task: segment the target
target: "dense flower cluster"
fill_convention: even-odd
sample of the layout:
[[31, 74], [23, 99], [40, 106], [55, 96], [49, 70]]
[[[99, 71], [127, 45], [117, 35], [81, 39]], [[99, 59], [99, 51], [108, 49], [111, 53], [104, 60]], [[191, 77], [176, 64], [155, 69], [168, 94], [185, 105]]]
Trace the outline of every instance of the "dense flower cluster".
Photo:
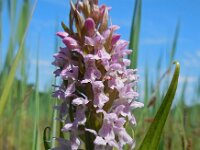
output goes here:
[[54, 55], [55, 60], [53, 63], [57, 68], [54, 74], [62, 79], [62, 83], [60, 86], [56, 85], [56, 89], [52, 96], [60, 99], [62, 102], [59, 107], [61, 119], [65, 124], [61, 131], [70, 133], [70, 141], [60, 140], [64, 145], [68, 143], [71, 145], [71, 149], [74, 150], [78, 149], [82, 141], [84, 141], [87, 149], [98, 149], [96, 150], [110, 149], [114, 147], [121, 150], [125, 144], [129, 144], [132, 148], [134, 145], [134, 141], [130, 135], [125, 131], [125, 124], [128, 122], [134, 125], [136, 122], [134, 117], [132, 114], [132, 109], [143, 106], [143, 104], [136, 101], [138, 94], [135, 89], [137, 80], [136, 70], [131, 69], [127, 69], [130, 64], [130, 60], [125, 57], [133, 51], [127, 49], [128, 42], [120, 39], [120, 35], [115, 33], [115, 31], [120, 28], [114, 24], [109, 26], [108, 13], [111, 8], [104, 5], [98, 7], [98, 0], [83, 0], [73, 4], [71, 1], [70, 24], [69, 28], [63, 24], [64, 32], [58, 32], [57, 34], [62, 40], [65, 47], [60, 49], [58, 53]]

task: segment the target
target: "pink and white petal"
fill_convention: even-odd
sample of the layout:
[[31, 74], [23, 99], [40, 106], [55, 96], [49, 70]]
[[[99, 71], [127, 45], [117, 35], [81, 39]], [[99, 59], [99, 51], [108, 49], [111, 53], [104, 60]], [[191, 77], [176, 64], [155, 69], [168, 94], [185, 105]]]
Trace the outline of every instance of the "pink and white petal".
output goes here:
[[107, 143], [106, 142], [102, 137], [98, 136], [97, 136], [94, 141], [95, 144], [98, 145], [102, 145], [106, 146]]

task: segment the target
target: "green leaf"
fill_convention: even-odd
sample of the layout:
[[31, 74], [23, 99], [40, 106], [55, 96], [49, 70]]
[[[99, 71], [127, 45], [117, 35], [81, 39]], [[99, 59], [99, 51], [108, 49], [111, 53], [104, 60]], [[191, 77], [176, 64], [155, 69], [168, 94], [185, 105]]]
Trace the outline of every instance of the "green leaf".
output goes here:
[[139, 149], [140, 150], [157, 150], [159, 145], [159, 143], [164, 126], [167, 118], [170, 111], [171, 106], [175, 95], [178, 83], [179, 74], [180, 70], [180, 65], [178, 62], [174, 62], [176, 66], [174, 74], [168, 90], [160, 107], [155, 117], [153, 122], [150, 126], [144, 139]]
[[30, 2], [31, 1], [28, 0], [24, 1], [22, 7], [20, 11], [20, 15], [19, 17], [17, 29], [18, 29], [16, 35], [18, 42], [20, 43], [21, 38], [22, 40], [23, 34], [25, 32], [27, 24], [28, 24], [28, 22], [30, 14], [29, 15], [30, 11]]
[[177, 48], [178, 39], [180, 30], [180, 22], [178, 22], [176, 26], [176, 31], [175, 29], [174, 37], [171, 50], [170, 57], [170, 64], [173, 62], [174, 58]]
[[[51, 124], [52, 130], [52, 147], [50, 148], [54, 148], [58, 146], [58, 142], [56, 141], [55, 137], [61, 137], [58, 135], [61, 135], [61, 126], [62, 122], [58, 121], [59, 120], [55, 119], [60, 117], [60, 114], [58, 110], [54, 109], [53, 108], [52, 119], [52, 126]], [[57, 52], [59, 43], [58, 42], [57, 38], [55, 38], [55, 53]], [[57, 99], [53, 99], [54, 101], [54, 106], [60, 105], [59, 104], [59, 100]], [[56, 24], [55, 29], [55, 31], [58, 31], [59, 26], [57, 25], [59, 24]], [[56, 86], [56, 79], [55, 77], [53, 85], [54, 83]], [[65, 25], [62, 21], [62, 25], [64, 29]]]
[[[3, 2], [4, 1], [0, 0], [0, 44], [2, 41], [2, 25], [3, 27], [2, 20], [2, 14]], [[1, 51], [1, 50], [0, 49], [0, 51]], [[1, 58], [0, 57], [0, 59], [1, 59]], [[0, 67], [0, 69], [1, 69], [1, 68]]]
[[[59, 117], [59, 111], [55, 109], [53, 110], [52, 121], [52, 137], [59, 137], [60, 132], [61, 130], [59, 126], [60, 126], [60, 122], [57, 121], [59, 120], [55, 119]], [[57, 141], [54, 139], [52, 139], [52, 148], [55, 148], [57, 145]], [[54, 100], [55, 102], [54, 106], [57, 106], [59, 104], [57, 99]]]
[[51, 144], [50, 136], [51, 128], [50, 127], [46, 127], [44, 130], [43, 134], [43, 138], [44, 146], [45, 150], [47, 150], [51, 149], [50, 142]]
[[131, 63], [130, 68], [135, 69], [137, 66], [137, 64], [138, 51], [139, 39], [140, 28], [141, 20], [141, 16], [142, 4], [142, 0], [136, 0], [135, 3], [134, 13], [132, 23], [130, 38], [130, 41], [129, 48], [133, 50], [132, 54], [128, 57], [131, 61]]
[[10, 95], [10, 90], [13, 84], [14, 79], [17, 69], [19, 63], [22, 56], [23, 49], [26, 35], [30, 22], [31, 19], [37, 3], [37, 0], [35, 0], [34, 3], [30, 18], [29, 19], [25, 30], [24, 31], [21, 42], [20, 41], [20, 45], [15, 58], [12, 64], [10, 71], [8, 75], [5, 83], [6, 83], [3, 90], [2, 94], [0, 98], [0, 118], [3, 113], [6, 107], [5, 106], [8, 99], [9, 93]]
[[9, 17], [10, 25], [13, 25], [17, 14], [16, 12], [17, 6], [17, 1], [9, 0], [7, 0], [7, 2]]
[[72, 34], [71, 30], [66, 26], [64, 22], [61, 22], [61, 25], [64, 31], [70, 34]]
[[[2, 8], [3, 2], [4, 1], [0, 0], [0, 46], [1, 48], [2, 38]], [[1, 68], [3, 63], [2, 58], [2, 47], [0, 50], [0, 76], [1, 74]]]
[[38, 150], [40, 148], [39, 141], [39, 133], [40, 135], [39, 130], [39, 112], [40, 108], [39, 103], [39, 52], [37, 49], [37, 57], [36, 72], [36, 79], [35, 84], [36, 82], [35, 89], [35, 111], [34, 126], [34, 130], [33, 141], [32, 150]]

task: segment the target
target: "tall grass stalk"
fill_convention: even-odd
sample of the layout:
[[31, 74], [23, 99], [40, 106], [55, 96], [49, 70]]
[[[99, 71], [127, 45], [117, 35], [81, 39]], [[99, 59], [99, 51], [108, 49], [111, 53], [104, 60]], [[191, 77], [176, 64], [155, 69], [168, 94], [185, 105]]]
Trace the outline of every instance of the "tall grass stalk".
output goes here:
[[0, 98], [0, 117], [1, 117], [6, 107], [5, 106], [8, 99], [9, 93], [10, 95], [10, 90], [13, 83], [17, 68], [20, 61], [20, 60], [22, 53], [25, 40], [28, 28], [33, 14], [37, 3], [37, 0], [35, 0], [34, 3], [31, 13], [30, 17], [29, 18], [22, 37], [19, 48], [16, 55], [12, 65], [9, 73], [5, 83], [7, 83], [3, 86], [4, 88], [2, 94]]
[[3, 2], [4, 1], [0, 0], [0, 73], [1, 73], [3, 61], [2, 60], [3, 56], [2, 58], [2, 14]]
[[[57, 145], [56, 139], [54, 138], [59, 137], [60, 129], [60, 125], [59, 121], [57, 121], [58, 116], [59, 118], [59, 111], [55, 109], [53, 110], [52, 123], [52, 148], [55, 148]], [[57, 51], [58, 47], [59, 43], [58, 45], [58, 40], [59, 39], [55, 38], [55, 46], [54, 50], [55, 48], [55, 54]], [[58, 106], [59, 104], [58, 100], [56, 98], [54, 101], [54, 106]], [[59, 25], [56, 23], [55, 32], [59, 31], [58, 30]], [[54, 81], [55, 86], [57, 84], [56, 82], [56, 78]], [[55, 90], [54, 88], [53, 90]]]
[[167, 118], [170, 111], [171, 106], [175, 95], [178, 83], [179, 74], [180, 70], [180, 66], [178, 62], [175, 62], [176, 66], [175, 70], [170, 86], [162, 103], [152, 123], [149, 128], [145, 137], [139, 149], [139, 150], [143, 150], [152, 149], [157, 150], [159, 145], [159, 142], [161, 138], [161, 134], [162, 134], [165, 123]]
[[133, 50], [132, 54], [130, 55], [129, 56], [130, 61], [131, 59], [131, 63], [130, 68], [136, 69], [137, 67], [138, 54], [139, 42], [140, 28], [141, 20], [142, 4], [142, 0], [135, 0], [135, 5], [133, 17], [132, 22], [130, 37], [130, 41], [129, 48]]
[[173, 62], [177, 48], [178, 41], [180, 29], [180, 22], [178, 22], [176, 26], [176, 31], [175, 29], [174, 37], [171, 50], [170, 57], [169, 65]]
[[35, 89], [35, 111], [34, 126], [34, 130], [33, 141], [32, 150], [38, 150], [40, 149], [40, 145], [39, 143], [40, 139], [39, 136], [40, 138], [39, 133], [39, 107], [40, 109], [39, 102], [39, 53], [37, 50], [37, 58], [36, 73], [36, 80], [35, 84], [36, 82]]

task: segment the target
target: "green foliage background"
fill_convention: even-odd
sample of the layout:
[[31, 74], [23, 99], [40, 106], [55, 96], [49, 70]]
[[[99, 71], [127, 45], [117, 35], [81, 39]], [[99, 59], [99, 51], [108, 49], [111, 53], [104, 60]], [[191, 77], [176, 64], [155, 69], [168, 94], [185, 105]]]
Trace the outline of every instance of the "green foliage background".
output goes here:
[[[0, 0], [0, 45], [3, 41], [4, 37], [2, 34], [2, 8], [6, 2], [8, 6], [7, 11], [9, 15], [10, 26], [9, 27], [10, 33], [8, 47], [4, 63], [2, 60], [2, 47], [0, 50], [0, 149], [5, 150], [13, 150], [17, 149], [21, 150], [25, 150], [29, 149], [36, 150], [44, 149], [43, 140], [43, 132], [46, 126], [51, 126], [51, 134], [47, 133], [50, 137], [54, 137], [60, 134], [59, 130], [60, 123], [53, 120], [58, 114], [51, 108], [58, 102], [50, 97], [53, 89], [50, 87], [44, 92], [39, 91], [38, 87], [40, 80], [38, 75], [40, 66], [37, 63], [35, 84], [31, 85], [27, 83], [28, 77], [27, 73], [28, 55], [29, 51], [26, 45], [26, 35], [30, 21], [37, 3], [37, 0], [32, 3], [30, 0], [24, 0], [23, 5], [19, 5], [17, 1], [13, 0]], [[189, 107], [185, 105], [185, 99], [187, 83], [186, 79], [181, 90], [181, 94], [177, 96], [178, 102], [171, 110], [166, 122], [159, 146], [159, 150], [200, 150], [200, 121], [199, 117], [200, 111], [200, 105], [197, 104]], [[164, 96], [169, 87], [167, 86], [161, 92], [161, 85], [169, 85], [170, 73], [173, 69], [171, 65], [174, 59], [174, 55], [176, 51], [176, 45], [178, 41], [179, 25], [178, 23], [175, 31], [174, 40], [172, 44], [171, 53], [169, 57], [169, 69], [160, 76], [160, 66], [162, 59], [158, 59], [158, 67], [157, 82], [151, 84], [148, 71], [149, 70], [147, 65], [145, 69], [145, 74], [144, 91], [138, 91], [144, 94], [144, 100], [145, 108], [138, 110], [133, 111], [135, 112], [138, 122], [133, 132], [128, 125], [127, 128], [136, 139], [136, 149], [138, 149], [144, 138], [150, 125], [153, 121], [154, 117], [162, 102]], [[137, 59], [139, 51], [140, 15], [141, 16], [142, 9], [141, 11], [142, 0], [136, 0], [132, 28], [130, 35], [130, 48], [133, 48], [136, 52], [129, 58], [133, 60], [131, 65], [132, 69], [137, 67]], [[192, 100], [195, 103], [200, 96], [200, 84], [195, 85], [196, 94]], [[20, 75], [20, 80], [15, 76], [18, 71]], [[53, 148], [56, 144], [53, 139], [52, 146]], [[55, 41], [55, 47], [58, 45]], [[45, 142], [49, 145], [48, 141]]]

